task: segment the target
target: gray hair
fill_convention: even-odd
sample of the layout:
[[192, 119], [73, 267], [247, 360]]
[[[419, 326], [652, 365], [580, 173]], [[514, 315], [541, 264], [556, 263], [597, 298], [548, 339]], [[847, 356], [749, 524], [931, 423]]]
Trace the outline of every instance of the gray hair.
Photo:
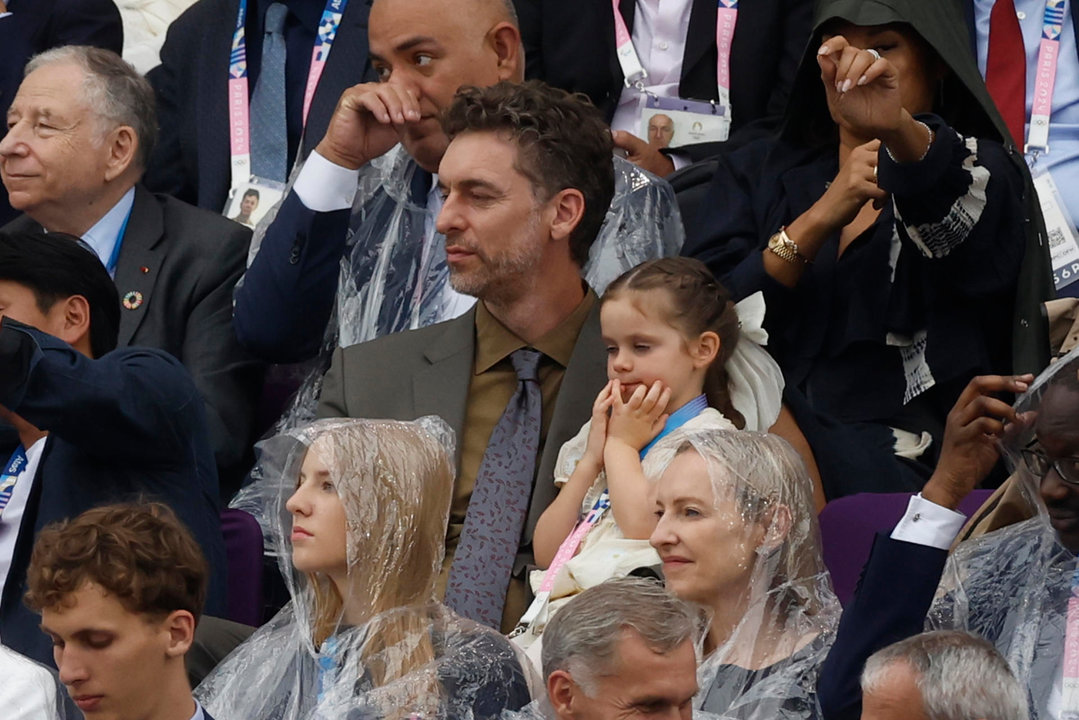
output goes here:
[[145, 169], [157, 138], [157, 126], [154, 91], [148, 81], [118, 55], [111, 51], [88, 46], [69, 45], [52, 49], [34, 56], [25, 66], [24, 77], [44, 66], [63, 63], [76, 64], [84, 70], [84, 100], [98, 117], [103, 134], [121, 126], [130, 126], [138, 139], [138, 147], [134, 162], [141, 169]]
[[563, 670], [572, 675], [574, 681], [590, 698], [596, 692], [595, 677], [613, 674], [619, 642], [626, 630], [635, 631], [649, 648], [656, 653], [669, 653], [680, 647], [687, 641], [696, 642], [700, 631], [701, 619], [698, 609], [672, 595], [655, 579], [624, 577], [610, 580], [588, 589], [571, 599], [550, 621], [543, 632], [542, 668], [545, 679], [557, 670]]
[[890, 667], [903, 662], [913, 671], [917, 688], [921, 694], [925, 712], [929, 720], [968, 720], [972, 718], [987, 720], [1028, 720], [1029, 713], [1025, 692], [996, 648], [986, 640], [966, 632], [951, 630], [943, 630], [922, 633], [895, 643], [873, 654], [867, 661], [861, 680], [863, 694], [878, 690], [886, 680]]

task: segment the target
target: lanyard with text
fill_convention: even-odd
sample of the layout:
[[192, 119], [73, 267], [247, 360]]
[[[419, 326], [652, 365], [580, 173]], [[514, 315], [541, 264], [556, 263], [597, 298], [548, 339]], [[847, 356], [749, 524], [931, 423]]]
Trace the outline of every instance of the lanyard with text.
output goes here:
[[[738, 11], [738, 0], [716, 0], [717, 4], [716, 42], [717, 52], [717, 86], [719, 103], [725, 106], [730, 105], [730, 62], [732, 46]], [[626, 86], [633, 86], [643, 91], [648, 76], [633, 45], [632, 38], [624, 19], [619, 10], [619, 0], [612, 0], [616, 42], [616, 52], [624, 77]]]
[[[546, 606], [558, 575], [563, 566], [572, 558], [586, 535], [598, 522], [610, 507], [609, 491], [605, 488], [586, 516], [568, 537], [563, 541], [549, 567], [545, 572], [535, 599], [514, 630], [514, 634], [520, 634], [535, 620]], [[682, 406], [669, 416], [663, 428], [658, 435], [639, 452], [642, 460], [655, 443], [702, 412], [708, 406], [706, 396], [702, 394]]]
[[[232, 187], [238, 187], [249, 180], [251, 174], [249, 101], [245, 30], [247, 0], [240, 0], [237, 18], [230, 55], [228, 88], [229, 100], [229, 120]], [[320, 19], [304, 94], [303, 121], [305, 126], [311, 102], [330, 52], [348, 0], [328, 0]]]
[[1049, 127], [1052, 101], [1060, 44], [1060, 39], [1065, 13], [1065, 0], [1046, 0], [1043, 18], [1043, 27], [1037, 61], [1034, 92], [1030, 122], [1025, 152], [1034, 156], [1048, 152]]
[[1063, 656], [1062, 701], [1060, 716], [1061, 720], [1073, 720], [1079, 716], [1079, 568], [1073, 574], [1070, 597], [1068, 602], [1065, 632], [1065, 643]]
[[0, 476], [0, 516], [2, 516], [3, 511], [11, 499], [16, 481], [19, 475], [26, 467], [28, 460], [26, 452], [21, 444], [15, 451], [8, 462]]

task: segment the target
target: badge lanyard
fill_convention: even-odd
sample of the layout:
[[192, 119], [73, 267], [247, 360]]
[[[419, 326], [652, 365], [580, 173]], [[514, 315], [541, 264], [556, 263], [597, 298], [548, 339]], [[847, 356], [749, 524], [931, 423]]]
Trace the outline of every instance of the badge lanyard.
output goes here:
[[[609, 491], [605, 488], [586, 516], [568, 537], [563, 541], [549, 567], [545, 572], [535, 599], [510, 636], [516, 636], [525, 631], [536, 619], [547, 604], [553, 587], [561, 569], [574, 555], [586, 535], [598, 522], [610, 507]], [[699, 414], [708, 407], [706, 396], [702, 394], [685, 404], [669, 416], [663, 428], [657, 436], [640, 451], [640, 458], [643, 460], [648, 451], [661, 439]]]
[[[717, 87], [719, 104], [730, 107], [730, 61], [733, 39], [738, 11], [738, 0], [716, 0], [717, 4], [716, 42], [717, 50]], [[612, 0], [616, 43], [616, 52], [624, 77], [626, 87], [636, 87], [639, 91], [644, 92], [648, 73], [643, 67], [633, 45], [632, 38], [624, 19], [619, 10], [619, 0]]]
[[16, 481], [27, 465], [28, 460], [26, 452], [21, 443], [10, 458], [0, 478], [0, 517], [11, 499]]
[[1025, 152], [1032, 155], [1032, 165], [1040, 154], [1046, 154], [1048, 150], [1049, 127], [1053, 92], [1057, 70], [1061, 31], [1065, 13], [1065, 0], [1046, 0], [1043, 18], [1043, 27], [1038, 54], [1031, 116]]
[[106, 269], [110, 276], [114, 276], [121, 248], [131, 214], [130, 208], [119, 230], [116, 241], [106, 265]]
[[[230, 53], [229, 76], [228, 82], [231, 168], [231, 186], [235, 188], [248, 181], [251, 176], [249, 94], [245, 34], [247, 0], [240, 0], [236, 24]], [[304, 94], [302, 123], [305, 127], [312, 99], [329, 55], [348, 0], [327, 0], [318, 27]]]

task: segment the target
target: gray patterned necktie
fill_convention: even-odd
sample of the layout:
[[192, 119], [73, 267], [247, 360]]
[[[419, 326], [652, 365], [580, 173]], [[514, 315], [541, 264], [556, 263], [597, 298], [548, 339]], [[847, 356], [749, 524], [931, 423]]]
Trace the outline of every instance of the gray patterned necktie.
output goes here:
[[450, 571], [444, 603], [460, 615], [497, 629], [500, 625], [506, 595], [530, 499], [540, 438], [541, 420], [541, 394], [537, 371], [542, 352], [522, 347], [511, 354], [511, 360], [518, 377], [516, 391], [493, 430], [478, 471], [457, 550]]
[[250, 102], [251, 132], [251, 165], [253, 174], [259, 177], [284, 183], [287, 179], [288, 144], [285, 75], [286, 49], [284, 29], [288, 9], [283, 3], [274, 2], [266, 9], [265, 28], [259, 74]]

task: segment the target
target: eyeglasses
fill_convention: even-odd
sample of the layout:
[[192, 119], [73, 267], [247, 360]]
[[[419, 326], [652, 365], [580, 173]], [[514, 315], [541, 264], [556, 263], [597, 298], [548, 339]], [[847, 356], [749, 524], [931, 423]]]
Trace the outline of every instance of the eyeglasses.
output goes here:
[[1059, 477], [1065, 482], [1071, 485], [1079, 486], [1079, 457], [1067, 457], [1052, 459], [1042, 450], [1034, 448], [1036, 441], [1019, 451], [1027, 468], [1039, 481], [1043, 480], [1051, 468], [1056, 470]]

